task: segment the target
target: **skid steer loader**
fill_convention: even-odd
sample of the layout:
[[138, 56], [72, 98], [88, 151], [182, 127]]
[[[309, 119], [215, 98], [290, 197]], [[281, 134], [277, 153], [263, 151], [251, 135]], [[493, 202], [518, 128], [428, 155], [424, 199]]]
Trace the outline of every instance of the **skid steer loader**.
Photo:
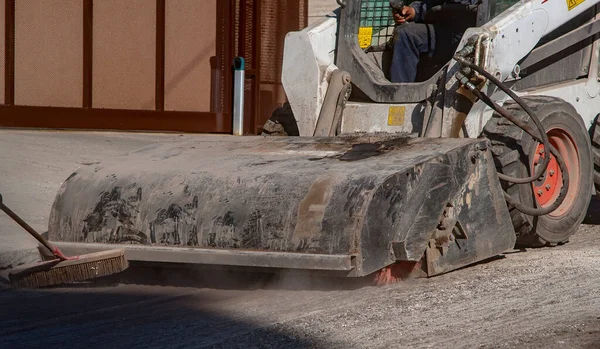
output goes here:
[[583, 220], [595, 185], [600, 185], [600, 133], [596, 117], [600, 108], [598, 65], [600, 21], [595, 0], [482, 0], [452, 59], [437, 67], [420, 63], [415, 83], [391, 83], [389, 79], [389, 42], [395, 27], [387, 0], [338, 0], [339, 10], [301, 31], [286, 35], [282, 81], [290, 102], [264, 128], [287, 136], [205, 136], [194, 141], [153, 145], [108, 161], [79, 169], [64, 182], [53, 205], [49, 222], [49, 236], [65, 253], [80, 254], [123, 246], [130, 261], [270, 269], [294, 269], [324, 272], [339, 276], [360, 277], [387, 270], [396, 265], [408, 265], [427, 276], [438, 275], [502, 253], [517, 246], [553, 246], [567, 242]]

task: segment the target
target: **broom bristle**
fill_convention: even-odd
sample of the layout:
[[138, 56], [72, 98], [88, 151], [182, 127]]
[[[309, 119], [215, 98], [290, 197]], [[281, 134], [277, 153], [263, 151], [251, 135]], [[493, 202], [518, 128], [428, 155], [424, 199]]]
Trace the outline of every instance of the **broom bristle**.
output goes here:
[[128, 268], [129, 264], [124, 255], [124, 250], [113, 250], [84, 255], [75, 260], [59, 261], [57, 260], [39, 263], [35, 265], [20, 267], [11, 271], [9, 278], [13, 287], [22, 288], [36, 288], [66, 284], [78, 282], [110, 275], [121, 272]]

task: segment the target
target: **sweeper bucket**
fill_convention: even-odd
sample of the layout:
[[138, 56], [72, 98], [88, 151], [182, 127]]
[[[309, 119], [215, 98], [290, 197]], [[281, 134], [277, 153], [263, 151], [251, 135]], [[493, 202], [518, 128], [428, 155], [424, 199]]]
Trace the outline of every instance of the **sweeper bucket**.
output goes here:
[[87, 253], [112, 248], [125, 248], [127, 260], [135, 262], [157, 262], [264, 268], [319, 270], [349, 276], [363, 276], [400, 261], [421, 261], [427, 275], [436, 275], [498, 254], [514, 247], [515, 236], [486, 139], [437, 139], [360, 135], [341, 138], [255, 137], [206, 136], [194, 141], [150, 146], [121, 157], [79, 169], [64, 182], [54, 202], [49, 223], [49, 237], [66, 253]]

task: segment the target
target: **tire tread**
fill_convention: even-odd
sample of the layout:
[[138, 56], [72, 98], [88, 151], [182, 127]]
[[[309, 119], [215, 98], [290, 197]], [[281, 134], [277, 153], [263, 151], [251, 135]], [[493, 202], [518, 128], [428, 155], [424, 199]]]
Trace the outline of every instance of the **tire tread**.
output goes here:
[[[525, 133], [517, 126], [509, 122], [497, 113], [495, 113], [485, 126], [482, 135], [490, 140], [492, 152], [498, 172], [512, 176], [519, 176], [523, 163], [521, 159], [522, 152], [521, 145]], [[547, 241], [536, 233], [536, 227], [533, 219], [509, 204], [509, 212], [515, 231], [517, 239], [517, 247], [532, 247], [553, 246], [567, 242], [570, 236], [567, 236], [561, 241]], [[558, 98], [543, 96], [533, 96], [524, 98], [529, 107], [536, 113], [542, 108], [548, 108], [559, 107], [564, 109], [566, 102]], [[503, 107], [519, 119], [532, 125], [528, 114], [516, 103], [511, 101], [506, 103]], [[596, 190], [600, 191], [600, 152], [600, 147], [593, 147], [594, 171], [594, 181], [596, 185]], [[519, 186], [501, 180], [502, 188], [514, 198], [519, 198]], [[592, 139], [600, 141], [600, 126]]]

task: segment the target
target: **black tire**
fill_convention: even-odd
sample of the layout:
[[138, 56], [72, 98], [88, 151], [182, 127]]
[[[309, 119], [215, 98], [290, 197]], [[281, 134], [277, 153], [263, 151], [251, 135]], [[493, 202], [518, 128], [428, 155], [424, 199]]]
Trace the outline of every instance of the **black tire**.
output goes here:
[[598, 115], [595, 120], [594, 124], [591, 130], [590, 135], [592, 142], [592, 150], [594, 166], [594, 176], [595, 194], [600, 196], [600, 115]]
[[[575, 233], [585, 216], [592, 195], [594, 175], [594, 170], [590, 137], [581, 117], [571, 105], [558, 98], [541, 96], [523, 98], [541, 121], [548, 134], [553, 145], [558, 148], [569, 169], [570, 180], [567, 197], [558, 209], [547, 215], [536, 217], [526, 215], [509, 205], [510, 214], [517, 236], [517, 247], [530, 247], [553, 246], [567, 242], [570, 236]], [[532, 175], [531, 166], [539, 149], [539, 144], [523, 131], [500, 115], [495, 113], [485, 126], [482, 135], [490, 139], [497, 169], [501, 173], [516, 177], [526, 177]], [[549, 167], [543, 179], [535, 182], [536, 189], [530, 184], [522, 184], [518, 185], [501, 181], [503, 189], [516, 200], [530, 207], [534, 207], [534, 200], [538, 200], [544, 206], [550, 205], [562, 186], [562, 180], [555, 179], [556, 171], [552, 172]], [[534, 124], [518, 104], [511, 101], [503, 105], [508, 111], [522, 120]], [[564, 145], [564, 153], [556, 144]], [[548, 183], [553, 180], [555, 184], [554, 189]]]
[[299, 136], [299, 131], [296, 120], [289, 102], [285, 102], [283, 106], [275, 110], [270, 118], [263, 127], [262, 136]]

